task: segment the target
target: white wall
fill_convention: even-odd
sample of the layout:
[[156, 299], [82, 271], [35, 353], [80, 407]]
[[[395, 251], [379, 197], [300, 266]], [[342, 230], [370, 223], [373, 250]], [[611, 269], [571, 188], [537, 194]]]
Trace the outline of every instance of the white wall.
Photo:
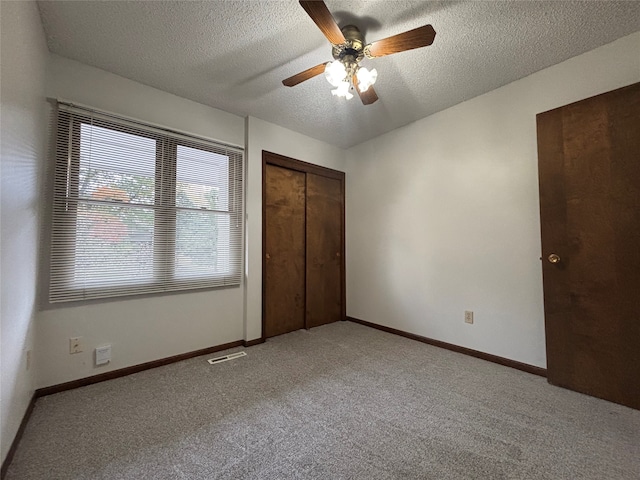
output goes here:
[[[95, 302], [78, 306], [54, 307], [44, 305], [37, 317], [37, 333], [38, 387], [48, 386], [170, 356], [243, 339], [243, 322], [244, 288], [237, 287], [158, 296], [134, 297], [123, 300]], [[51, 54], [48, 66], [46, 93], [48, 97], [68, 100], [125, 116], [238, 145], [245, 145], [245, 127], [243, 118], [193, 102], [86, 65]], [[95, 367], [93, 353], [95, 347], [106, 342], [112, 344], [112, 362], [105, 366]], [[84, 352], [72, 355], [68, 353], [68, 339], [72, 336], [82, 336], [84, 341]]]
[[[350, 316], [545, 368], [544, 322], [537, 173], [536, 114], [640, 80], [640, 33], [636, 33], [355, 147], [347, 151], [347, 311]], [[463, 322], [465, 309], [475, 311], [475, 325], [468, 325]]]
[[247, 203], [247, 270], [245, 320], [245, 338], [251, 340], [261, 337], [262, 279], [262, 154], [263, 150], [337, 170], [344, 171], [344, 161], [345, 151], [339, 148], [262, 120], [250, 116], [247, 120], [247, 151], [248, 169], [247, 186], [248, 190]]
[[0, 101], [1, 119], [1, 264], [0, 308], [1, 312], [1, 375], [0, 408], [1, 423], [0, 440], [1, 461], [4, 461], [34, 391], [34, 365], [27, 370], [27, 351], [33, 348], [33, 325], [36, 306], [36, 283], [39, 230], [40, 182], [41, 166], [45, 156], [46, 129], [44, 92], [45, 86], [45, 65], [47, 50], [36, 2], [0, 2], [1, 24], [1, 54], [2, 60]]
[[244, 118], [188, 100], [105, 71], [51, 53], [47, 69], [47, 87], [46, 92], [48, 97], [66, 100], [151, 123], [230, 144], [244, 146], [245, 141]]

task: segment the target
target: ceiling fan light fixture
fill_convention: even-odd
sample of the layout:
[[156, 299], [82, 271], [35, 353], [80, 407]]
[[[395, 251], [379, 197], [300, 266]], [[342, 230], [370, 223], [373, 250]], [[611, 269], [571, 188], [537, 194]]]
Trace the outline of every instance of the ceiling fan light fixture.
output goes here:
[[354, 96], [349, 91], [355, 89], [363, 104], [368, 105], [375, 103], [378, 97], [373, 86], [377, 78], [377, 71], [359, 67], [359, 63], [365, 58], [370, 59], [402, 52], [431, 45], [434, 40], [436, 33], [431, 25], [426, 25], [367, 44], [363, 34], [356, 25], [346, 25], [340, 28], [323, 0], [299, 0], [300, 4], [332, 46], [332, 55], [335, 61], [326, 63], [321, 63], [286, 79], [281, 82], [286, 86], [291, 87], [310, 79], [324, 72], [329, 83], [336, 88], [332, 91], [333, 95], [349, 99]]
[[365, 67], [359, 67], [356, 73], [356, 77], [358, 82], [358, 87], [361, 92], [366, 92], [370, 86], [376, 83], [378, 73], [376, 69], [369, 70]]
[[344, 64], [337, 60], [335, 61], [327, 63], [325, 69], [325, 76], [328, 82], [334, 87], [338, 87], [344, 82], [347, 75], [347, 71]]

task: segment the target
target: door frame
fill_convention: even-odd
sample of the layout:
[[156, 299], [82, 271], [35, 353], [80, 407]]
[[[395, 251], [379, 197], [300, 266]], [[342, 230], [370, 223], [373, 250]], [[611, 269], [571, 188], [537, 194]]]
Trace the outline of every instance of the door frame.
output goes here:
[[[345, 205], [346, 201], [345, 196], [345, 172], [340, 171], [306, 162], [264, 150], [262, 150], [262, 251], [261, 256], [262, 272], [261, 319], [262, 339], [265, 339], [265, 320], [266, 322], [265, 309], [266, 263], [263, 259], [266, 252], [266, 170], [267, 164], [305, 173], [309, 173], [335, 179], [340, 181], [342, 202], [340, 225], [341, 223], [341, 241], [340, 239], [341, 259], [340, 267], [341, 273], [341, 320], [346, 321], [346, 270], [345, 247]], [[305, 328], [307, 328], [306, 315], [305, 313]], [[306, 310], [306, 294], [305, 296], [305, 312]]]

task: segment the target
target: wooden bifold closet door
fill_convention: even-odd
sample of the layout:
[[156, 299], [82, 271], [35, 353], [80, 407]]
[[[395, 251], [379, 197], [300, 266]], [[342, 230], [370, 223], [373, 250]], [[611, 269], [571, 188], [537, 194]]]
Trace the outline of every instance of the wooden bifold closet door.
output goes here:
[[309, 328], [345, 319], [344, 286], [344, 173], [310, 164], [267, 152], [263, 152], [263, 336], [267, 338], [303, 328]]

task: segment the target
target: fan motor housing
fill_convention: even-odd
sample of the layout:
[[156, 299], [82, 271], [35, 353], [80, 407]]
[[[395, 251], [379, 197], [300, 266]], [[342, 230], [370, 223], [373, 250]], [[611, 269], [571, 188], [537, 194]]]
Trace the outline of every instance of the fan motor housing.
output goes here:
[[345, 38], [345, 43], [338, 45], [334, 45], [332, 49], [332, 55], [335, 60], [338, 60], [352, 62], [360, 62], [364, 57], [364, 48], [365, 44], [364, 37], [358, 28], [353, 25], [347, 25], [340, 30]]

